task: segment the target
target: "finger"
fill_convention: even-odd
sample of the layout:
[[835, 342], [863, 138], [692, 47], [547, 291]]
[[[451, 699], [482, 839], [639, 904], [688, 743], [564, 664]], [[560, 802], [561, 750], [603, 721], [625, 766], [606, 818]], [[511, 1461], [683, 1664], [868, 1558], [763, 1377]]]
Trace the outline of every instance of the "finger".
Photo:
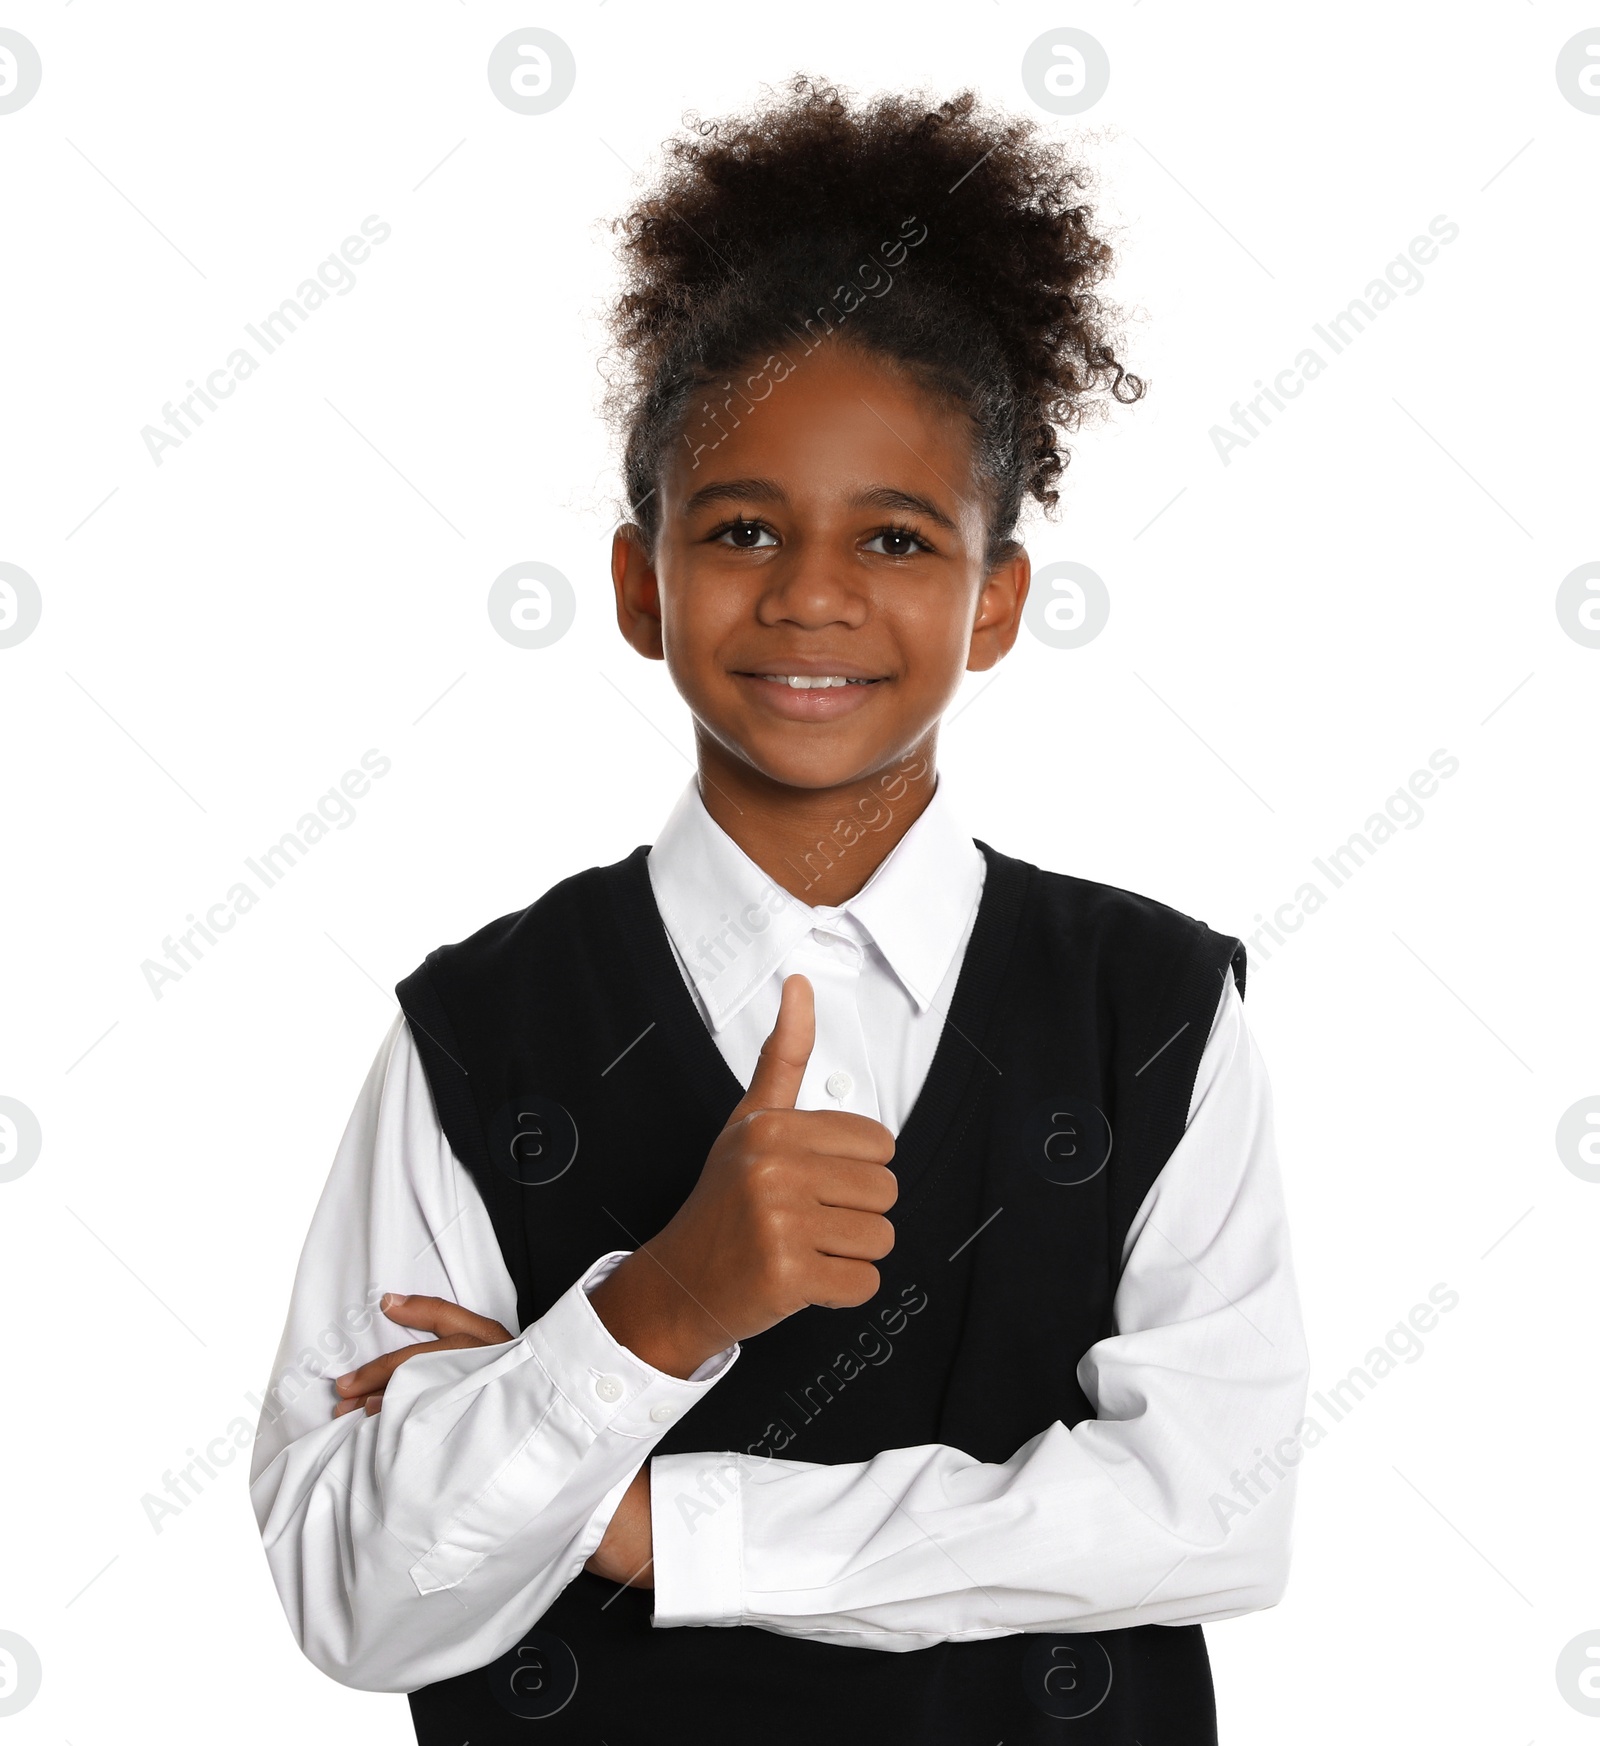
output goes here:
[[501, 1324], [489, 1318], [478, 1315], [449, 1300], [428, 1295], [388, 1293], [380, 1301], [380, 1307], [388, 1318], [400, 1325], [440, 1335], [471, 1334], [482, 1344], [508, 1343], [513, 1337]]
[[399, 1365], [422, 1351], [435, 1349], [436, 1342], [421, 1342], [383, 1355], [336, 1379], [334, 1385], [339, 1395], [348, 1401], [355, 1402], [372, 1392], [381, 1390]]
[[838, 1258], [875, 1262], [882, 1260], [893, 1250], [895, 1239], [894, 1226], [881, 1215], [825, 1207], [818, 1211], [809, 1227], [810, 1238], [818, 1253]]
[[895, 1205], [898, 1197], [898, 1182], [893, 1172], [884, 1166], [874, 1163], [835, 1158], [812, 1159], [806, 1180], [808, 1189], [820, 1206], [884, 1215]]
[[417, 1342], [381, 1356], [335, 1380], [336, 1391], [343, 1397], [353, 1398], [381, 1391], [399, 1365], [423, 1353], [482, 1346], [496, 1342], [482, 1341], [469, 1334], [462, 1333], [447, 1336], [438, 1340]]
[[359, 1396], [353, 1399], [341, 1400], [333, 1410], [333, 1417], [342, 1416], [365, 1405], [370, 1396]]
[[763, 1044], [748, 1090], [729, 1118], [731, 1122], [757, 1109], [793, 1109], [815, 1040], [814, 995], [808, 978], [795, 974], [784, 979], [778, 1013], [772, 1032]]
[[878, 1292], [880, 1281], [879, 1270], [868, 1262], [859, 1260], [824, 1258], [819, 1266], [812, 1302], [822, 1308], [856, 1308], [868, 1301]]
[[793, 1123], [793, 1137], [806, 1151], [818, 1155], [885, 1165], [894, 1157], [896, 1149], [895, 1137], [885, 1125], [871, 1118], [840, 1111], [817, 1110], [786, 1113], [783, 1119], [786, 1128]]

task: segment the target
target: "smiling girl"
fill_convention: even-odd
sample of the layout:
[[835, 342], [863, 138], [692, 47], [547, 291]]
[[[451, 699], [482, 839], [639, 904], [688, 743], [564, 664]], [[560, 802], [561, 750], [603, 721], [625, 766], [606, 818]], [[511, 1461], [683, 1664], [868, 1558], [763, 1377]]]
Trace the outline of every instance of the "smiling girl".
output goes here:
[[1151, 898], [1021, 862], [967, 836], [937, 766], [940, 723], [967, 672], [994, 667], [1016, 642], [1031, 571], [1017, 532], [1024, 505], [1053, 506], [1070, 431], [1099, 392], [1137, 399], [1094, 291], [1110, 262], [1072, 161], [1029, 123], [958, 97], [854, 100], [800, 77], [778, 99], [674, 141], [656, 185], [626, 218], [613, 395], [629, 510], [611, 548], [618, 625], [638, 654], [664, 662], [693, 719], [698, 769], [649, 848], [574, 876], [417, 968], [345, 1135], [300, 1263], [279, 1369], [375, 1277], [409, 1345], [364, 1335], [359, 1365], [262, 1425], [253, 1491], [275, 1581], [305, 1653], [343, 1683], [410, 1694], [418, 1740], [635, 1742], [1106, 1742], [1205, 1746], [1217, 1729], [1202, 1623], [1274, 1604], [1283, 1592], [1307, 1369], [1262, 1063], [1242, 1019], [1242, 944]]

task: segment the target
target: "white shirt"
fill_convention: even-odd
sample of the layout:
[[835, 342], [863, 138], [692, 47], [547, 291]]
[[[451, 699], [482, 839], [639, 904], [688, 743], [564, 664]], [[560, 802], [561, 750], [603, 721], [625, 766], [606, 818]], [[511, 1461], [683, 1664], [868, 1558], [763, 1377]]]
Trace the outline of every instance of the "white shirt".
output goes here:
[[[1273, 1138], [1270, 1089], [1232, 978], [1226, 978], [1196, 1077], [1186, 1131], [1129, 1228], [1115, 1301], [1116, 1332], [1083, 1353], [1076, 1375], [1098, 1416], [1069, 1429], [1057, 1421], [1000, 1464], [928, 1444], [836, 1466], [706, 1451], [651, 1462], [656, 1626], [750, 1624], [786, 1634], [889, 1650], [1024, 1631], [1078, 1632], [1220, 1619], [1277, 1602], [1285, 1583], [1307, 1364]], [[328, 1675], [356, 1687], [403, 1692], [481, 1666], [513, 1647], [583, 1567], [632, 1478], [664, 1432], [739, 1360], [734, 1346], [684, 1381], [657, 1371], [611, 1337], [586, 1295], [628, 1251], [600, 1256], [548, 1311], [506, 1345], [420, 1354], [394, 1373], [379, 1414], [333, 1417], [333, 1378], [419, 1335], [372, 1308], [384, 1289], [440, 1295], [515, 1328], [516, 1294], [480, 1196], [442, 1133], [406, 1023], [395, 1019], [357, 1101], [305, 1244], [252, 1463], [252, 1496], [274, 1581], [304, 1653]], [[687, 982], [731, 1070], [746, 1084], [787, 974], [803, 971], [816, 988], [817, 1038], [797, 1107], [851, 1109], [899, 1129], [925, 1077], [976, 914], [985, 863], [953, 817], [944, 785], [859, 895], [834, 908], [814, 910], [774, 885], [708, 816], [692, 780], [649, 854], [652, 889]]]
[[[799, 1108], [836, 1108], [877, 1119], [898, 1134], [931, 1065], [975, 919], [987, 868], [982, 853], [955, 820], [941, 783], [929, 805], [859, 893], [838, 907], [810, 907], [773, 882], [711, 818], [692, 778], [656, 840], [647, 862], [654, 895], [687, 985], [734, 1076], [746, 1086], [775, 1021], [784, 976], [803, 972], [814, 989], [816, 1040], [797, 1101]], [[834, 858], [847, 861], [852, 850], [834, 845]]]

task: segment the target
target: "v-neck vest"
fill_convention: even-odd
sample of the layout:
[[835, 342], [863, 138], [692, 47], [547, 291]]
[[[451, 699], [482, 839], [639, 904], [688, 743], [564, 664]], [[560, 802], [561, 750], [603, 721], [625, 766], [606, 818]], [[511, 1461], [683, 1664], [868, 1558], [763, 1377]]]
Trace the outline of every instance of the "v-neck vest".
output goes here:
[[[806, 1309], [743, 1345], [738, 1362], [657, 1444], [658, 1453], [702, 1451], [835, 1464], [864, 1461], [882, 1450], [937, 1442], [1000, 1463], [1049, 1426], [1093, 1417], [1076, 1370], [1092, 1344], [1115, 1333], [1114, 1299], [1128, 1227], [1184, 1131], [1201, 1053], [1229, 970], [1244, 990], [1244, 945], [1165, 905], [1118, 888], [1042, 870], [978, 843], [988, 865], [977, 917], [929, 1073], [896, 1142], [896, 1240], [874, 1298], [856, 1310]], [[666, 1225], [686, 1197], [742, 1090], [694, 1006], [655, 906], [643, 846], [621, 862], [569, 877], [529, 907], [435, 952], [397, 987], [447, 1140], [481, 1191], [517, 1293], [520, 1326], [540, 1318], [601, 1253], [636, 1246]], [[650, 1595], [580, 1572], [514, 1649], [489, 1666], [411, 1694], [422, 1746], [538, 1741], [855, 1746], [990, 1746], [1071, 1740], [1074, 1746], [1207, 1746], [1216, 1739], [1212, 1682], [1201, 1627], [1148, 1625], [1090, 1634], [1018, 1633], [897, 1653], [834, 1645], [749, 1627], [653, 1629]]]

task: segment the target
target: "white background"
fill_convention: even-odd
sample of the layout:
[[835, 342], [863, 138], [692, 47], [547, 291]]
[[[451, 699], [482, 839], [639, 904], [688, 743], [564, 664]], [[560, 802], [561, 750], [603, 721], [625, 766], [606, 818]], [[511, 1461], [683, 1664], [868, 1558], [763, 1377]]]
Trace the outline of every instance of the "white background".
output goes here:
[[[1442, 1281], [1461, 1302], [1304, 1461], [1291, 1588], [1280, 1608], [1208, 1628], [1225, 1742], [1440, 1739], [1497, 1746], [1594, 1738], [1554, 1679], [1561, 1647], [1597, 1627], [1593, 1271], [1600, 1189], [1562, 1166], [1553, 1136], [1563, 1110], [1597, 1091], [1593, 898], [1598, 652], [1564, 634], [1553, 604], [1560, 579], [1595, 558], [1595, 196], [1600, 124], [1559, 94], [1556, 54], [1600, 9], [1545, 1], [1420, 7], [942, 6], [110, 5], [10, 4], [45, 67], [39, 95], [0, 121], [1, 557], [33, 575], [45, 602], [38, 631], [0, 656], [6, 887], [0, 1086], [43, 1124], [40, 1162], [0, 1190], [0, 1255], [8, 1296], [0, 1623], [37, 1647], [45, 1684], [7, 1740], [410, 1740], [405, 1700], [342, 1690], [299, 1658], [268, 1580], [238, 1461], [158, 1535], [140, 1502], [265, 1384], [301, 1238], [355, 1093], [394, 1009], [388, 990], [430, 949], [651, 838], [689, 772], [687, 718], [660, 668], [635, 659], [614, 631], [605, 562], [620, 489], [596, 404], [614, 215], [688, 105], [715, 116], [799, 67], [866, 89], [964, 84], [1082, 140], [1122, 250], [1113, 293], [1132, 313], [1127, 352], [1151, 393], [1075, 441], [1061, 518], [1030, 529], [1034, 560], [1088, 563], [1111, 591], [1108, 629], [1073, 652], [1024, 639], [946, 732], [942, 770], [972, 832], [1015, 855], [1145, 892], [1245, 937], [1441, 747], [1461, 768], [1285, 945], [1253, 952], [1246, 1012], [1270, 1067], [1316, 1390], [1336, 1382]], [[372, 214], [393, 226], [346, 296], [333, 297], [158, 468], [139, 435]], [[331, 835], [157, 1001], [139, 970], [371, 748], [393, 767]], [[1262, 435], [1223, 466], [1208, 435], [1442, 213], [1460, 234]], [[1019, 78], [1026, 45], [1063, 23], [1092, 31], [1111, 56], [1109, 93], [1077, 122], [1041, 114]], [[484, 73], [492, 45], [526, 23], [557, 30], [577, 56], [577, 89], [555, 112], [526, 118], [496, 102]], [[553, 649], [515, 650], [488, 623], [488, 583], [524, 558], [556, 564], [578, 590], [577, 624]]]

